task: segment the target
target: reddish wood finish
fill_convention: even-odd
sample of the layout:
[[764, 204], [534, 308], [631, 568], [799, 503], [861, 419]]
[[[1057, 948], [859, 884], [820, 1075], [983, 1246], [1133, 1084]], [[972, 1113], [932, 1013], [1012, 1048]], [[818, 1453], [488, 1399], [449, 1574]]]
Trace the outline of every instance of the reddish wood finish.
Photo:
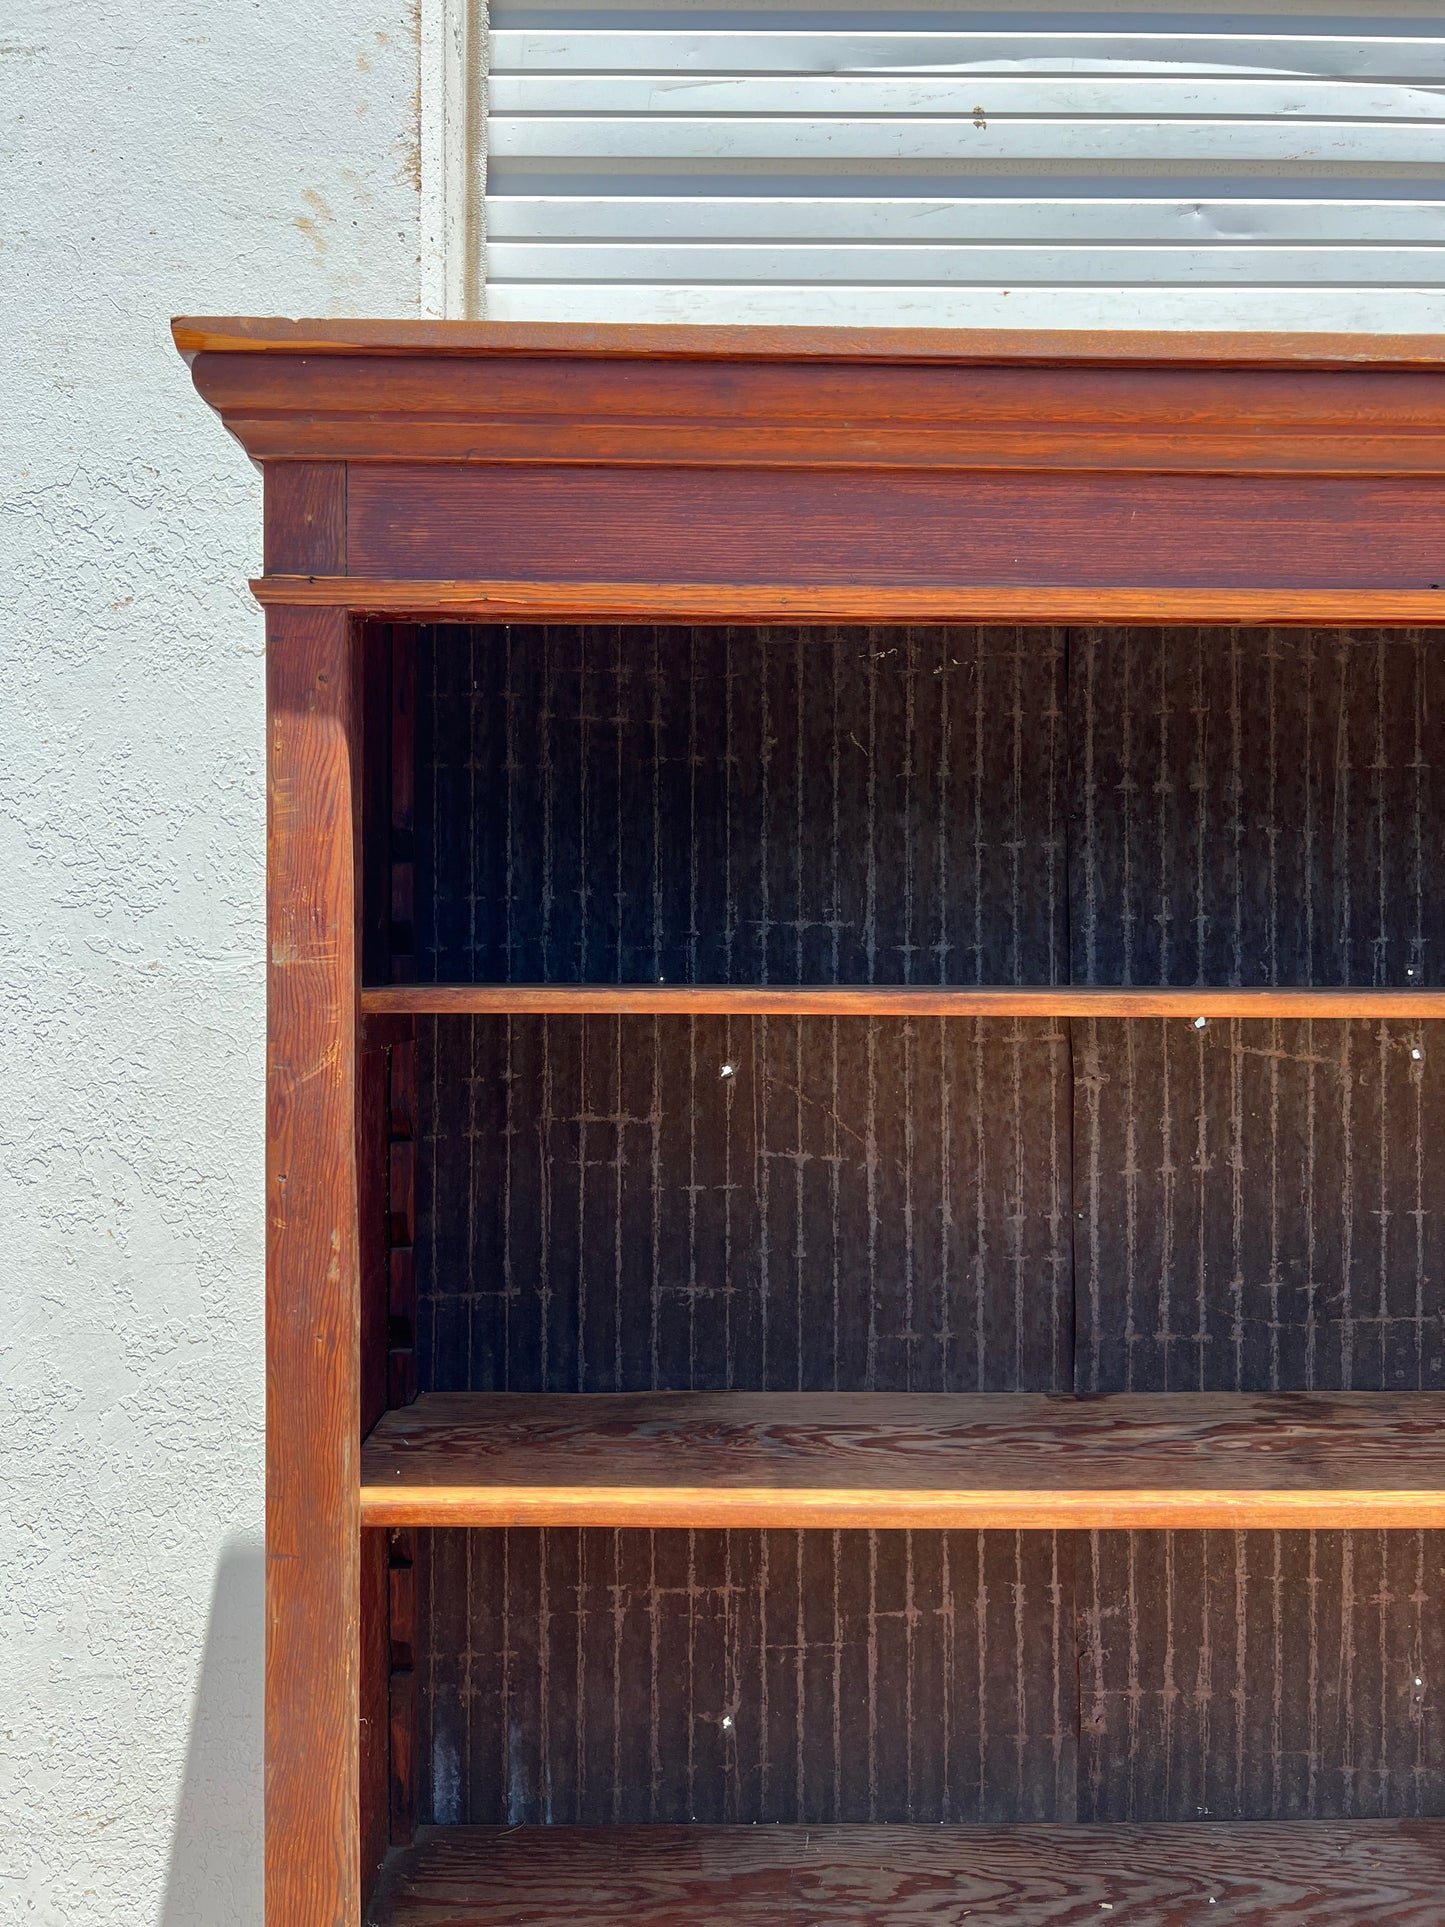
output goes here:
[[1439, 1927], [1445, 1879], [1445, 1822], [1341, 1824], [1322, 1823], [1085, 1827], [743, 1827], [465, 1828], [429, 1831], [390, 1867], [370, 1919], [379, 1927], [653, 1927], [966, 1927], [1092, 1927], [1111, 1919], [1141, 1927]]
[[[579, 614], [762, 619], [791, 596], [801, 617], [884, 620], [904, 615], [875, 592], [924, 594], [916, 619], [1021, 619], [1046, 613], [996, 599], [1048, 592], [1053, 616], [1129, 620], [1116, 598], [1156, 594], [1132, 619], [1369, 621], [1345, 596], [1413, 593], [1420, 602], [1393, 620], [1437, 620], [1428, 600], [1445, 573], [1434, 491], [1445, 470], [1445, 362], [1438, 343], [1341, 338], [1016, 336], [928, 331], [465, 328], [185, 321], [175, 327], [201, 390], [258, 459], [344, 468], [347, 558], [328, 573], [373, 578], [348, 604], [407, 613], [489, 603], [489, 586], [529, 585], [552, 614], [559, 585], [606, 585], [603, 602]], [[277, 476], [273, 573], [320, 574], [303, 526], [302, 482]], [[1191, 617], [1156, 600], [1164, 591], [1199, 597]], [[1290, 597], [1317, 598], [1291, 616]]]
[[1334, 590], [1035, 588], [982, 585], [967, 588], [752, 584], [720, 586], [663, 582], [521, 582], [513, 580], [389, 580], [359, 577], [254, 579], [250, 588], [262, 604], [339, 605], [369, 614], [394, 613], [447, 619], [690, 623], [724, 621], [741, 623], [928, 622], [1269, 625], [1274, 626], [1432, 626], [1445, 623], [1445, 592], [1365, 589]]
[[508, 574], [530, 579], [647, 580], [804, 585], [839, 580], [855, 585], [1134, 588], [1427, 589], [1445, 582], [1445, 554], [1436, 483], [1427, 478], [1232, 477], [1101, 474], [936, 475], [731, 469], [474, 466], [449, 469], [358, 465], [347, 490], [350, 571], [385, 578], [484, 574], [505, 556]]
[[1126, 1394], [1082, 1400], [1034, 1394], [725, 1393], [591, 1395], [433, 1394], [386, 1418], [362, 1450], [362, 1512], [367, 1524], [841, 1528], [1051, 1529], [1445, 1527], [1445, 1394]]
[[347, 470], [344, 462], [279, 462], [268, 472], [264, 503], [264, 554], [267, 573], [308, 575], [312, 573], [331, 574], [346, 568], [346, 498]]
[[359, 930], [356, 861], [360, 806], [355, 767], [360, 722], [349, 621], [345, 611], [271, 609], [268, 624], [268, 1064], [266, 1884], [268, 1927], [340, 1927], [359, 1916], [359, 1636], [360, 1524], [358, 1486], [360, 1268], [356, 1142]]
[[233, 421], [254, 455], [377, 460], [665, 462], [713, 467], [1046, 468], [1109, 467], [1202, 473], [1439, 473], [1445, 456], [1445, 420], [1439, 384], [1417, 369], [1204, 369], [1137, 362], [1123, 367], [1031, 366], [1006, 353], [989, 366], [967, 356], [922, 365], [880, 347], [869, 359], [768, 362], [742, 348], [730, 364], [696, 357], [649, 363], [613, 356], [395, 358], [390, 356], [310, 357], [203, 354], [196, 367], [203, 394]]
[[1445, 367], [1445, 349], [1438, 334], [1396, 336], [1330, 333], [894, 328], [640, 324], [519, 323], [257, 317], [185, 317], [171, 323], [178, 349], [189, 362], [203, 352], [333, 355], [576, 356], [665, 362], [680, 359], [865, 362], [882, 358], [922, 364], [1010, 362], [1040, 366], [1142, 365], [1270, 368]]
[[1056, 986], [1018, 988], [1005, 986], [947, 987], [881, 985], [840, 987], [624, 985], [370, 985], [361, 992], [364, 1012], [377, 1014], [543, 1014], [799, 1016], [1012, 1017], [1072, 1016], [1097, 1018], [1264, 1019], [1273, 1017], [1423, 1019], [1445, 1017], [1445, 990], [1275, 988], [1257, 989]]
[[[392, 1831], [409, 1830], [418, 1724], [411, 1552], [404, 1533], [390, 1541], [383, 1613], [376, 1538], [362, 1557], [359, 1416], [375, 1409], [380, 1380], [359, 1368], [363, 1265], [357, 1125], [376, 1111], [360, 1092], [359, 756], [364, 735], [403, 744], [366, 799], [389, 847], [369, 879], [368, 958], [406, 979], [411, 905], [404, 636], [394, 635], [389, 703], [362, 704], [352, 614], [613, 621], [1445, 624], [1445, 347], [1435, 338], [1039, 334], [186, 320], [174, 329], [200, 389], [266, 470], [269, 790], [267, 1927], [355, 1927], [379, 1837], [377, 1725], [386, 1663]], [[1435, 1830], [1261, 1831], [1172, 1838], [1009, 1836], [973, 1848], [960, 1839], [828, 1838], [815, 1881], [807, 1842], [613, 1837], [609, 1845], [519, 1840], [481, 1871], [492, 1836], [459, 1836], [446, 1855], [403, 1864], [379, 1918], [434, 1923], [627, 1921], [766, 1921], [861, 1920], [956, 1920], [967, 1880], [1015, 1922], [1081, 1920], [1137, 1898], [1136, 1919], [1252, 1922], [1435, 1927], [1442, 1863]], [[409, 1395], [410, 1131], [399, 1128], [410, 1018], [376, 1003], [369, 1039], [390, 1054], [388, 1322], [391, 1399]], [[1238, 1894], [1207, 1908], [1197, 1881], [1225, 1873]], [[374, 1265], [366, 1267], [371, 1331], [379, 1308]]]
[[393, 1841], [390, 1793], [391, 1723], [390, 1713], [391, 1669], [389, 1626], [390, 1606], [386, 1531], [364, 1531], [361, 1536], [361, 1590], [359, 1643], [360, 1697], [360, 1814], [359, 1831], [360, 1879], [363, 1898], [370, 1892]]

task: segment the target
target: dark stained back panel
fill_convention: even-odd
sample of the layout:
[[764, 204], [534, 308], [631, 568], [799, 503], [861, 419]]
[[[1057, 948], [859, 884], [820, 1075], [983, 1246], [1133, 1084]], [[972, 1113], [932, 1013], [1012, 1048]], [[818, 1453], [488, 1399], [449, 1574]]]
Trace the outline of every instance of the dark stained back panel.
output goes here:
[[1429, 1024], [1283, 1020], [1211, 1022], [1201, 1031], [1186, 1021], [1080, 1022], [1073, 1025], [1078, 1389], [1086, 1391], [1153, 1390], [1430, 1389], [1445, 1386], [1445, 1036]]
[[1075, 1816], [1074, 1536], [1031, 1533], [523, 1530], [432, 1533], [424, 1622], [427, 1803], [440, 1823], [1067, 1821]]
[[423, 981], [792, 983], [1053, 982], [1067, 976], [1063, 632], [1013, 628], [764, 629], [512, 627], [422, 630], [418, 650], [418, 975]]
[[[1442, 1385], [1441, 1069], [1431, 1027], [1324, 1023], [1063, 1023], [672, 1019], [451, 1020], [423, 1025], [424, 1138], [419, 1223], [421, 1380], [438, 1388], [791, 1387], [959, 1389]], [[421, 975], [443, 979], [869, 982], [1092, 981], [1440, 983], [1441, 895], [1430, 886], [1445, 801], [1430, 767], [1445, 650], [1410, 632], [573, 630], [512, 628], [424, 633], [419, 655], [419, 943]], [[1445, 1728], [1433, 1704], [1445, 1607], [1440, 1535], [509, 1533], [421, 1534], [428, 1634], [423, 1748], [436, 1818], [479, 1820], [1141, 1819], [1445, 1813]]]
[[686, 1389], [1066, 1390], [1073, 1383], [1068, 1029], [1056, 1021], [527, 1017], [429, 1020], [422, 1024], [423, 1154], [419, 1217], [420, 1372], [423, 1389], [555, 1391]]
[[1445, 646], [1432, 630], [1316, 631], [1198, 628], [1070, 631], [1069, 709], [1072, 770], [1070, 838], [1072, 980], [1086, 983], [1416, 985], [1445, 982], [1445, 893], [1437, 887], [1445, 782], [1435, 751], [1445, 719]]
[[1079, 1819], [1092, 1821], [1281, 1818], [1410, 1818], [1445, 1813], [1445, 1722], [1441, 1721], [1439, 1683], [1445, 1671], [1445, 1532], [1257, 1532], [1080, 1534], [1076, 1549], [1081, 1717]]

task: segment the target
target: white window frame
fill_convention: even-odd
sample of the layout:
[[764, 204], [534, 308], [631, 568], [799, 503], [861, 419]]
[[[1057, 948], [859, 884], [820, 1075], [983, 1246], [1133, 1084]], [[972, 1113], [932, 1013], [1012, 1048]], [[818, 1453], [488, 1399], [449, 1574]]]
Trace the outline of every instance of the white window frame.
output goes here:
[[440, 319], [476, 319], [482, 314], [485, 283], [486, 93], [488, 13], [486, 0], [421, 0], [419, 66], [421, 225], [420, 303], [423, 316]]

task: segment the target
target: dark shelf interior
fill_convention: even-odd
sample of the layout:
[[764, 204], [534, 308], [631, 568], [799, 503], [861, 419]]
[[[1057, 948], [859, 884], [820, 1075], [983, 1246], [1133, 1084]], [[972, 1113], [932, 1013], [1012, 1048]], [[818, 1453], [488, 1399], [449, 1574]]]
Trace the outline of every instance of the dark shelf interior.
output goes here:
[[[443, 1828], [389, 1875], [388, 1927], [560, 1923], [564, 1892], [595, 1895], [596, 1922], [956, 1921], [965, 1865], [987, 1880], [1077, 1880], [1077, 1912], [1009, 1912], [1010, 1927], [1103, 1918], [1105, 1859], [1120, 1880], [1224, 1883], [1210, 1921], [1424, 1925], [1445, 1808], [1445, 1531], [873, 1530], [548, 1525], [407, 1528], [390, 1556], [414, 1589], [414, 1816]], [[424, 1394], [1445, 1392], [1445, 1048], [1423, 1018], [995, 1017], [568, 1013], [389, 1017], [416, 1066], [406, 1149], [416, 1324], [391, 1336], [405, 1385]], [[1445, 982], [1445, 895], [1433, 885], [1445, 815], [1429, 732], [1445, 701], [1445, 650], [1427, 631], [569, 628], [517, 625], [417, 632], [415, 806], [392, 945], [398, 975], [422, 983], [1271, 985], [1428, 988]], [[759, 1826], [933, 1828], [931, 1835], [838, 1835], [826, 1916], [799, 1884], [801, 1844], [749, 1848]], [[489, 1824], [600, 1827], [599, 1835], [460, 1833]], [[1088, 1825], [1179, 1827], [1104, 1849]], [[972, 1842], [939, 1826], [1050, 1827]], [[1350, 1911], [1370, 1880], [1397, 1911]], [[740, 1833], [648, 1835], [683, 1822]]]

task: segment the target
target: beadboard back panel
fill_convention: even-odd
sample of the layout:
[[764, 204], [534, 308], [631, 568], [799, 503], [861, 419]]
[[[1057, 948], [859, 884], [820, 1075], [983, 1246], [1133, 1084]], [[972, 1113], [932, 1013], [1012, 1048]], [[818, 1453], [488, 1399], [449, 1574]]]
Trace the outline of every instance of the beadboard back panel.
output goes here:
[[1423, 1817], [1445, 1813], [1445, 1734], [1435, 1685], [1445, 1661], [1445, 1534], [1434, 1532], [1078, 1533], [579, 1531], [559, 1529], [421, 1533], [423, 1583], [422, 1808], [443, 1823], [1115, 1821]]
[[418, 653], [418, 971], [423, 981], [816, 983], [1437, 984], [1445, 971], [1445, 897], [1431, 881], [1445, 799], [1429, 750], [1445, 705], [1445, 649], [1424, 630], [893, 628], [592, 628], [513, 625], [422, 630]]
[[427, 1722], [422, 1765], [438, 1821], [594, 1823], [689, 1821], [772, 1823], [1072, 1820], [1075, 1800], [1076, 1672], [1071, 1534], [1021, 1533], [566, 1530], [430, 1532], [423, 1608]]
[[[512, 1017], [423, 1019], [418, 1264], [423, 1389], [1392, 1389], [1445, 1384], [1440, 1183], [1428, 1151], [1445, 1125], [1444, 1063], [1430, 1026], [1404, 1023]], [[1429, 881], [1443, 807], [1430, 758], [1443, 652], [1424, 635], [1212, 630], [570, 630], [514, 627], [424, 631], [419, 650], [419, 969], [437, 980], [892, 982], [1438, 983], [1442, 915]], [[419, 1534], [425, 1628], [421, 1807], [440, 1821], [864, 1821], [1410, 1817], [1445, 1812], [1445, 1726], [1433, 1704], [1445, 1603], [1441, 1534], [1008, 1534], [565, 1531]]]
[[1067, 978], [1063, 631], [1019, 628], [598, 628], [515, 625], [422, 630], [418, 650], [418, 974], [423, 981], [809, 983], [1050, 983]]
[[1208, 628], [1069, 631], [1071, 973], [1077, 983], [1423, 986], [1445, 981], [1445, 894], [1436, 887], [1445, 782], [1433, 752], [1445, 714], [1445, 650], [1432, 632]]
[[1445, 1534], [1438, 1532], [1100, 1532], [1078, 1535], [1076, 1549], [1080, 1734], [1078, 1816], [1081, 1821], [1426, 1817], [1445, 1812], [1445, 1732], [1437, 1688], [1445, 1655]]
[[1070, 1027], [1074, 1068], [1076, 1385], [1083, 1392], [1138, 1390], [1423, 1390], [1445, 1386], [1445, 1171], [1436, 1150], [1445, 1132], [1445, 1039], [1432, 1024], [1294, 1019], [1210, 1022], [1145, 1021], [1079, 1021]]
[[516, 1017], [422, 1021], [423, 1145], [419, 1259], [421, 1382], [429, 1390], [600, 1391], [655, 1389], [1049, 1391], [1071, 1386], [1073, 1326], [1069, 1039], [1060, 1021]]

